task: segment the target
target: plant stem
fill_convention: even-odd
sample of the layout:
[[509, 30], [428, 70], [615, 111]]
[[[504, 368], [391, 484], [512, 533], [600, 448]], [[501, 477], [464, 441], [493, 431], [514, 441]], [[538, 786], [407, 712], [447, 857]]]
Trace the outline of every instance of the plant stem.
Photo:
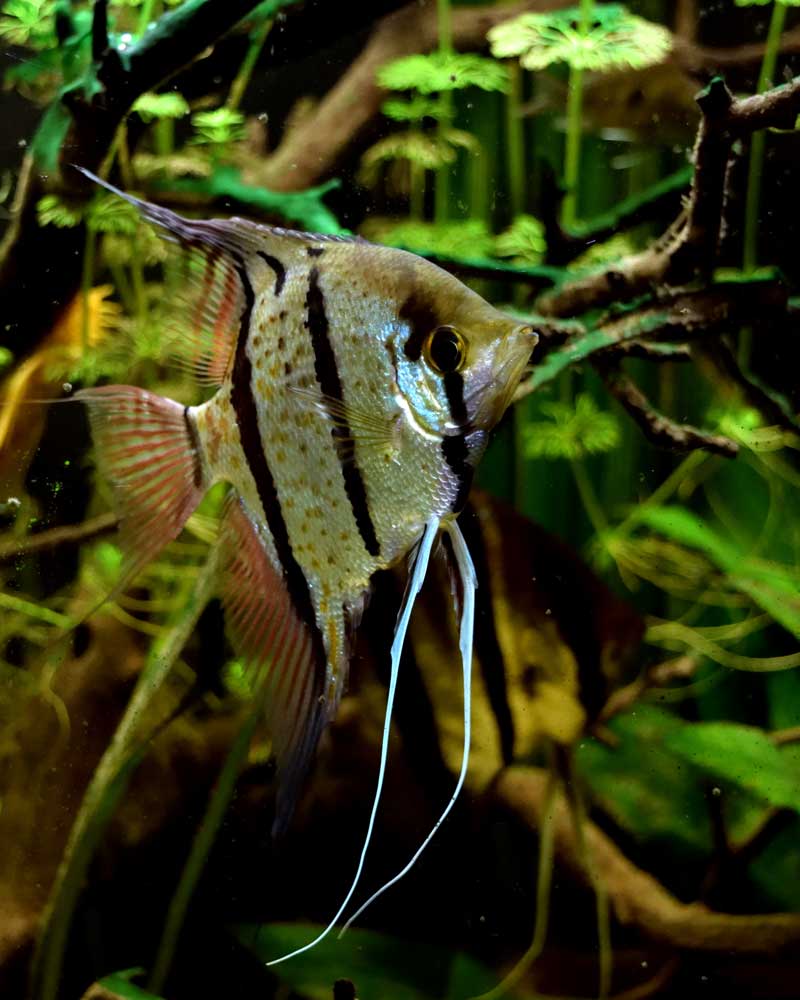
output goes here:
[[554, 842], [554, 809], [559, 782], [552, 768], [549, 772], [543, 801], [539, 833], [539, 849], [537, 871], [535, 924], [532, 941], [525, 953], [507, 975], [491, 990], [470, 1000], [499, 1000], [517, 985], [541, 954], [544, 947], [549, 920], [550, 898], [553, 868]]
[[115, 731], [110, 744], [96, 768], [82, 800], [49, 897], [32, 965], [33, 994], [37, 1000], [54, 1000], [61, 995], [61, 972], [71, 921], [92, 856], [134, 770], [146, 752], [148, 740], [142, 740], [141, 725], [148, 709], [170, 673], [214, 589], [217, 579], [216, 559], [212, 555], [194, 583], [190, 594], [178, 617], [154, 643], [126, 710]]
[[[748, 274], [756, 270], [758, 259], [758, 232], [760, 209], [762, 176], [766, 141], [765, 131], [758, 131], [752, 134], [750, 150], [745, 207], [743, 247], [743, 270]], [[757, 83], [757, 93], [763, 93], [772, 85], [787, 8], [783, 3], [776, 2], [773, 6], [763, 58]], [[739, 362], [745, 368], [749, 367], [752, 344], [752, 328], [742, 329], [739, 345]]]
[[272, 18], [266, 18], [262, 24], [251, 30], [249, 45], [243, 61], [230, 89], [226, 105], [231, 110], [237, 110], [244, 94], [262, 49], [271, 29], [273, 22]]
[[598, 500], [582, 459], [571, 459], [570, 464], [579, 494], [586, 513], [595, 532], [599, 536], [608, 531], [608, 523], [603, 510]]
[[470, 164], [471, 168], [470, 175], [470, 217], [484, 221], [488, 219], [488, 194], [489, 190], [488, 173], [488, 162], [485, 150], [479, 143], [476, 148], [471, 154]]
[[154, 144], [156, 152], [159, 156], [165, 157], [170, 156], [174, 149], [174, 120], [167, 118], [157, 120], [154, 124]]
[[236, 781], [248, 752], [256, 726], [263, 713], [263, 699], [259, 699], [258, 707], [248, 714], [231, 747], [209, 799], [206, 811], [194, 838], [191, 849], [170, 904], [151, 976], [148, 983], [148, 990], [160, 995], [169, 972], [188, 906], [235, 788]]
[[[757, 240], [762, 174], [766, 137], [763, 131], [753, 133], [750, 152], [745, 212], [745, 224], [743, 266], [745, 271], [752, 272], [757, 265]], [[757, 84], [757, 93], [761, 94], [772, 85], [787, 8], [784, 4], [776, 2], [773, 7], [764, 54]]]
[[525, 163], [522, 119], [520, 113], [522, 94], [522, 69], [518, 63], [512, 60], [509, 65], [510, 75], [510, 84], [505, 103], [506, 107], [507, 159], [508, 168], [509, 200], [512, 220], [524, 211], [525, 203]]
[[[449, 164], [444, 164], [437, 172], [434, 211], [435, 222], [440, 224], [446, 221], [449, 215], [450, 183]], [[437, 22], [439, 42], [439, 53], [444, 54], [452, 52], [452, 23], [450, 5], [450, 0], [437, 0]], [[442, 140], [452, 122], [453, 114], [452, 91], [444, 91], [441, 96], [441, 114], [439, 118], [439, 133]]]
[[[564, 169], [564, 185], [566, 192], [562, 205], [561, 220], [563, 226], [568, 227], [575, 224], [577, 217], [577, 200], [580, 163], [582, 120], [583, 68], [571, 65], [568, 84], [566, 138]], [[594, 0], [580, 0], [579, 33], [584, 36], [588, 31], [594, 7]]]
[[409, 161], [409, 210], [411, 219], [422, 220], [424, 213], [425, 173], [419, 162]]
[[137, 35], [140, 37], [145, 33], [149, 25], [154, 19], [156, 15], [156, 6], [157, 0], [144, 0], [140, 13], [136, 31]]

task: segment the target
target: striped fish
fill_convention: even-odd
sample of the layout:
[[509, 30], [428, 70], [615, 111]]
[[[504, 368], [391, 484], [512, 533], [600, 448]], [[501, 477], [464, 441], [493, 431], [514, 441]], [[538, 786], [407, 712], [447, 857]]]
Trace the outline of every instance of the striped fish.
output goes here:
[[186, 276], [178, 302], [177, 346], [182, 362], [215, 391], [207, 402], [189, 408], [134, 386], [103, 386], [75, 394], [88, 405], [98, 464], [114, 488], [128, 578], [177, 536], [206, 491], [219, 481], [231, 484], [218, 543], [221, 596], [234, 648], [269, 685], [269, 720], [278, 764], [277, 832], [286, 827], [298, 788], [323, 729], [335, 713], [347, 678], [350, 642], [375, 573], [412, 556], [411, 575], [391, 650], [394, 676], [414, 599], [423, 581], [433, 543], [440, 531], [460, 581], [453, 592], [461, 620], [465, 684], [469, 671], [474, 573], [455, 519], [466, 500], [475, 467], [530, 358], [537, 337], [532, 329], [498, 311], [452, 276], [416, 255], [353, 238], [318, 236], [266, 227], [241, 219], [192, 221], [118, 191], [182, 250]]

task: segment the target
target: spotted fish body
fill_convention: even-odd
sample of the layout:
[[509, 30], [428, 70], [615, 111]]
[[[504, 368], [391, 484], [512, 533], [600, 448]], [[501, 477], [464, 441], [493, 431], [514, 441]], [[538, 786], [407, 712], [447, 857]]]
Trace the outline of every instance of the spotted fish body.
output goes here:
[[335, 712], [347, 676], [349, 639], [358, 622], [373, 574], [409, 556], [430, 523], [451, 521], [465, 502], [474, 468], [529, 359], [536, 335], [496, 310], [445, 271], [409, 253], [366, 243], [270, 229], [240, 220], [191, 221], [124, 195], [189, 253], [194, 292], [181, 301], [183, 354], [200, 377], [219, 388], [205, 404], [187, 408], [130, 387], [106, 387], [79, 394], [89, 406], [100, 465], [116, 489], [131, 569], [138, 567], [177, 534], [206, 489], [221, 480], [233, 487], [220, 538], [222, 596], [233, 640], [242, 655], [271, 677], [271, 715], [281, 779], [278, 826], [286, 825], [297, 787], [320, 734]]

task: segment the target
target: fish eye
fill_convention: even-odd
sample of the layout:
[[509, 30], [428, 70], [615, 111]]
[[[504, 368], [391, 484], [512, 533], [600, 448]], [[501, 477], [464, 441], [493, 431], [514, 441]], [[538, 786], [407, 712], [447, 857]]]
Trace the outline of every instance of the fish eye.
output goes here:
[[466, 354], [466, 345], [464, 339], [452, 326], [442, 326], [437, 328], [428, 336], [423, 347], [423, 352], [426, 362], [439, 374], [448, 374], [458, 371], [463, 365]]

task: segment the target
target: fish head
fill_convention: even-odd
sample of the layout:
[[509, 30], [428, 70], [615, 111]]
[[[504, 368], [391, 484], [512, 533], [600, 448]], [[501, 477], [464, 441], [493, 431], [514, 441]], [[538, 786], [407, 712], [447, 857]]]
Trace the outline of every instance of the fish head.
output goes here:
[[412, 288], [398, 303], [399, 324], [393, 347], [397, 387], [401, 406], [412, 415], [419, 430], [436, 437], [492, 430], [506, 410], [529, 362], [538, 337], [533, 327], [499, 311], [451, 275], [426, 261], [420, 261], [413, 270]]

